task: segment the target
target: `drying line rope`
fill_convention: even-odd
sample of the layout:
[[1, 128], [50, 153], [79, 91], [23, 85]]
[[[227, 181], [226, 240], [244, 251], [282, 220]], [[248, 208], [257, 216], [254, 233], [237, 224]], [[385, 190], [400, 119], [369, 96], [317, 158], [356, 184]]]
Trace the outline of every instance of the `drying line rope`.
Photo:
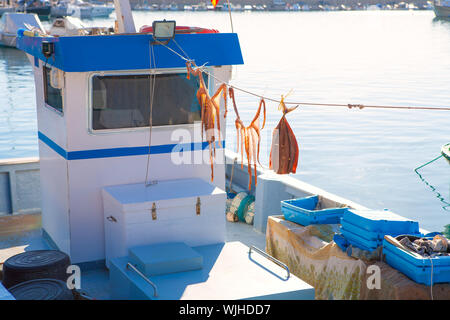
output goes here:
[[[403, 106], [381, 105], [348, 104], [328, 103], [297, 102], [291, 101], [283, 101], [287, 105], [317, 106], [338, 107], [357, 108], [361, 109], [365, 108], [388, 109], [422, 110], [445, 111], [450, 111], [450, 107], [436, 107], [414, 106]], [[258, 97], [265, 100], [279, 103], [282, 101], [277, 99], [266, 97], [262, 95], [240, 88], [234, 85], [227, 84], [227, 86], [239, 91]], [[171, 48], [165, 44], [161, 42], [157, 41], [157, 43], [162, 45], [170, 51], [175, 54], [183, 60], [187, 62], [194, 62], [184, 51], [178, 44], [174, 39], [175, 43], [185, 55], [185, 57]], [[206, 62], [203, 66], [199, 66], [198, 68], [201, 68], [203, 72], [209, 75], [209, 76], [222, 83], [226, 83], [226, 82], [218, 78], [205, 69]]]

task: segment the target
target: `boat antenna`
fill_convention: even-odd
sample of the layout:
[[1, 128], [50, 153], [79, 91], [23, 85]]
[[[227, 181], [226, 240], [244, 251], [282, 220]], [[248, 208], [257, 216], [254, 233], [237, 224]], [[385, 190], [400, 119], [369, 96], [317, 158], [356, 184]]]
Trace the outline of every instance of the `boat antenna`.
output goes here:
[[136, 33], [136, 30], [134, 21], [129, 0], [114, 0], [114, 4], [118, 26], [118, 33]]
[[232, 19], [231, 8], [230, 2], [231, 1], [227, 0], [228, 8], [229, 15], [230, 19], [231, 29], [232, 33], [234, 33], [233, 23]]

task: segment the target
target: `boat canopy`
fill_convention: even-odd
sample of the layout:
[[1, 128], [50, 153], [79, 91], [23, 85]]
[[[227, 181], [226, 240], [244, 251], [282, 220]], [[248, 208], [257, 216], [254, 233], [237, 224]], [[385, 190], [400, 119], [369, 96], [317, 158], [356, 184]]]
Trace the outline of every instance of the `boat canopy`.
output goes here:
[[[61, 70], [68, 72], [84, 72], [97, 71], [150, 69], [150, 49], [153, 37], [149, 34], [120, 34], [116, 35], [85, 36], [73, 37], [30, 37], [22, 34], [17, 37], [17, 48]], [[174, 39], [166, 45], [153, 45], [156, 69], [167, 68], [176, 68], [185, 67], [186, 63], [180, 56], [186, 54], [198, 65], [215, 66], [244, 64], [237, 34], [233, 33], [212, 33], [210, 34], [177, 34]], [[55, 47], [55, 54], [46, 60], [42, 52], [42, 42], [53, 42]]]
[[38, 28], [43, 31], [44, 29], [37, 15], [28, 13], [6, 13], [2, 16], [0, 25], [3, 27], [3, 32], [11, 34], [16, 34], [18, 29], [31, 29], [27, 26]]

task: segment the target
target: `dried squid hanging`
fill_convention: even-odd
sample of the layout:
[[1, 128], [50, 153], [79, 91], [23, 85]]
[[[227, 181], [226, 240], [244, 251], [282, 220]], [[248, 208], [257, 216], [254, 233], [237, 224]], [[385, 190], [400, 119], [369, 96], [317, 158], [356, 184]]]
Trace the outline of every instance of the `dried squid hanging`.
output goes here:
[[[236, 105], [233, 88], [229, 88], [229, 94], [232, 101], [236, 116], [235, 124], [237, 132], [237, 153], [241, 152], [241, 168], [243, 168], [243, 161], [244, 147], [247, 158], [248, 164], [249, 182], [248, 189], [251, 190], [252, 180], [251, 163], [254, 167], [255, 185], [257, 184], [257, 179], [256, 162], [260, 163], [259, 159], [260, 145], [260, 130], [264, 129], [266, 118], [266, 108], [264, 99], [261, 99], [255, 116], [248, 127], [245, 126], [240, 118]], [[263, 123], [260, 129], [260, 115], [262, 106], [263, 108]]]
[[299, 155], [299, 150], [296, 138], [291, 128], [286, 119], [286, 114], [296, 109], [298, 105], [291, 108], [287, 108], [282, 95], [279, 108], [283, 113], [283, 115], [273, 132], [272, 139], [272, 143], [270, 155], [270, 169], [273, 169], [276, 173], [281, 174], [295, 173], [296, 171]]
[[201, 109], [202, 139], [203, 141], [203, 131], [205, 132], [206, 140], [209, 145], [211, 168], [211, 182], [214, 178], [213, 159], [215, 156], [215, 143], [216, 141], [215, 130], [218, 129], [218, 140], [221, 144], [220, 121], [219, 117], [220, 111], [220, 100], [222, 95], [225, 103], [225, 109], [224, 118], [226, 117], [227, 111], [227, 88], [226, 84], [221, 84], [213, 96], [211, 97], [203, 79], [203, 74], [201, 68], [193, 69], [192, 62], [186, 62], [187, 74], [187, 78], [190, 79], [190, 75], [197, 76], [199, 80], [199, 88], [196, 94]]

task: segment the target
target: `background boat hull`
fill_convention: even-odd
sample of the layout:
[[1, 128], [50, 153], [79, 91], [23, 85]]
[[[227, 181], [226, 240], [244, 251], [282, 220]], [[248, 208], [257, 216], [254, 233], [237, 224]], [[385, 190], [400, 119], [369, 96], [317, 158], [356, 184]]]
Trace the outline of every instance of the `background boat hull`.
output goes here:
[[433, 8], [436, 15], [436, 17], [443, 18], [450, 18], [450, 7], [439, 6], [435, 5]]

